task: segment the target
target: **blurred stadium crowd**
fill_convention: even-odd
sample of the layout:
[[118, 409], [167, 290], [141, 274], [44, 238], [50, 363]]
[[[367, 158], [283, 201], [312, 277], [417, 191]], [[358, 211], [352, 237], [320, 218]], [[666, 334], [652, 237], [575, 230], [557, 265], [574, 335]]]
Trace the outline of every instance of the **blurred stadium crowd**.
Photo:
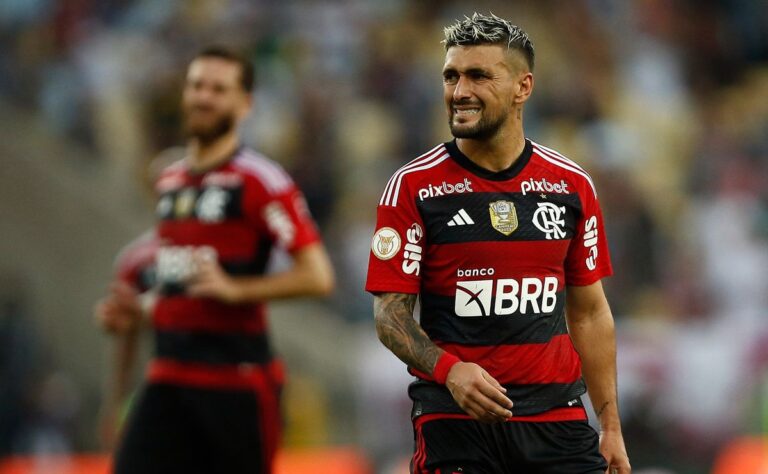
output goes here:
[[[309, 423], [327, 424], [331, 443], [339, 409], [321, 405], [348, 406], [360, 425], [377, 426], [375, 437], [360, 427], [355, 438], [381, 465], [410, 448], [403, 367], [375, 349], [369, 297], [362, 290], [377, 200], [386, 180], [397, 167], [449, 136], [441, 100], [442, 25], [473, 10], [491, 11], [522, 26], [532, 35], [537, 55], [535, 92], [526, 110], [526, 134], [580, 162], [595, 178], [605, 214], [615, 273], [605, 284], [618, 324], [620, 395], [630, 458], [637, 469], [654, 466], [667, 472], [705, 472], [718, 448], [735, 435], [768, 430], [768, 64], [768, 6], [764, 0], [601, 0], [492, 2], [442, 1], [308, 0], [286, 1], [206, 0], [157, 2], [149, 0], [4, 0], [0, 4], [0, 101], [37, 118], [48, 132], [83, 149], [82, 158], [65, 164], [86, 176], [93, 167], [121, 170], [128, 181], [158, 156], [178, 156], [180, 143], [178, 100], [185, 65], [195, 50], [210, 43], [234, 45], [247, 52], [257, 65], [256, 112], [244, 131], [247, 142], [284, 164], [304, 190], [338, 268], [341, 287], [328, 309], [338, 323], [366, 342], [350, 358], [360, 361], [358, 389], [334, 394], [331, 401], [289, 403], [287, 408], [312, 406], [330, 413]], [[32, 326], [22, 318], [13, 291], [5, 284], [0, 329], [0, 456], [15, 451], [95, 448], [95, 442], [78, 427], [92, 406], [73, 406], [77, 382], [59, 373], [37, 380], [35, 401], [16, 384], [5, 383], [30, 373]], [[30, 426], [56, 433], [44, 447], [29, 441]], [[4, 168], [27, 157], [3, 155]], [[323, 386], [306, 373], [297, 381]], [[109, 261], [97, 261], [100, 271], [107, 276]]]

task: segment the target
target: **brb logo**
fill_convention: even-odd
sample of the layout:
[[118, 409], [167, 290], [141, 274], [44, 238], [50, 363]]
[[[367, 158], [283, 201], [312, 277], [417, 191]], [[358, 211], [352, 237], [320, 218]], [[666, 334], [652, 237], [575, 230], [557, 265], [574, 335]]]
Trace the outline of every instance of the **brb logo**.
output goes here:
[[209, 246], [163, 246], [158, 251], [156, 258], [157, 281], [166, 284], [182, 284], [191, 278], [196, 274], [197, 270], [198, 261], [203, 260], [216, 261], [218, 257], [216, 249]]
[[497, 315], [509, 315], [517, 312], [524, 314], [551, 313], [556, 306], [558, 281], [556, 277], [550, 276], [543, 279], [532, 277], [525, 277], [520, 280], [512, 279], [457, 281], [454, 310], [456, 315], [462, 317], [473, 317]]
[[426, 200], [424, 199], [458, 193], [466, 193], [464, 192], [472, 193], [473, 191], [471, 187], [472, 183], [468, 178], [464, 178], [464, 182], [452, 184], [444, 182], [439, 185], [428, 184], [426, 188], [420, 188], [418, 191], [418, 196], [420, 201]]
[[422, 259], [422, 254], [423, 250], [419, 243], [423, 237], [424, 233], [422, 228], [418, 223], [413, 223], [411, 227], [406, 231], [406, 238], [407, 242], [404, 247], [402, 269], [405, 273], [418, 276], [420, 272], [420, 263]]
[[588, 256], [585, 261], [586, 265], [589, 270], [594, 270], [596, 267], [596, 262], [598, 254], [598, 246], [597, 248], [598, 239], [597, 220], [596, 216], [592, 216], [585, 222], [584, 247], [588, 248]]

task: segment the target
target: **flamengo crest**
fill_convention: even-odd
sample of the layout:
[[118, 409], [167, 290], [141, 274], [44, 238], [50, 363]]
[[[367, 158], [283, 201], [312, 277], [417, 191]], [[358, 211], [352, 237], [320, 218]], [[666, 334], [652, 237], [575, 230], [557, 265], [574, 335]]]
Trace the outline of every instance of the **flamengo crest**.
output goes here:
[[509, 235], [517, 229], [518, 225], [518, 220], [514, 204], [510, 201], [501, 200], [492, 202], [489, 204], [489, 208], [491, 223], [494, 229], [505, 235]]
[[562, 239], [566, 237], [565, 226], [565, 217], [566, 210], [565, 206], [558, 206], [552, 203], [546, 202], [542, 202], [538, 204], [538, 209], [534, 212], [533, 219], [534, 225], [540, 230], [546, 234], [546, 239], [550, 240], [555, 239]]

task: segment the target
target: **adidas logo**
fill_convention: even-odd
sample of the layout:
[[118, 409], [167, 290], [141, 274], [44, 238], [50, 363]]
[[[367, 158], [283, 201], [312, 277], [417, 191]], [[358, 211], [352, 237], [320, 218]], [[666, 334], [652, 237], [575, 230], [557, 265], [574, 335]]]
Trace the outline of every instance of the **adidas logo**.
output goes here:
[[447, 225], [450, 226], [458, 226], [469, 225], [474, 224], [474, 222], [467, 212], [462, 208], [451, 218]]

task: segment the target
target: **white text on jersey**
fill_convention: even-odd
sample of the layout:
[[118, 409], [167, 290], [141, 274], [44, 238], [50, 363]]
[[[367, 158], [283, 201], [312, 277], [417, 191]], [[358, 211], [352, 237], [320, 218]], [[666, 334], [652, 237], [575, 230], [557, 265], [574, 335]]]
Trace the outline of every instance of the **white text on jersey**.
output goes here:
[[512, 279], [457, 281], [454, 310], [456, 315], [462, 317], [497, 316], [509, 315], [514, 313], [525, 314], [551, 313], [555, 308], [557, 301], [557, 295], [558, 279], [552, 275], [543, 279], [534, 277], [525, 277], [519, 280]]
[[589, 255], [585, 261], [586, 265], [589, 270], [594, 270], [596, 267], [596, 262], [598, 254], [598, 246], [597, 248], [598, 238], [597, 220], [596, 216], [592, 216], [585, 222], [584, 247], [589, 248]]
[[559, 183], [550, 183], [544, 178], [535, 182], [533, 178], [530, 179], [521, 183], [521, 191], [524, 196], [529, 192], [541, 192], [545, 193], [547, 192], [561, 194], [568, 194], [568, 184], [563, 180]]
[[407, 242], [404, 247], [402, 269], [407, 274], [419, 276], [420, 271], [420, 263], [422, 256], [423, 248], [418, 244], [421, 240], [424, 234], [422, 227], [419, 224], [415, 223], [406, 231], [406, 238]]
[[428, 184], [426, 188], [420, 188], [418, 191], [418, 196], [420, 201], [424, 201], [425, 199], [457, 193], [473, 192], [471, 187], [472, 183], [468, 178], [464, 178], [464, 182], [452, 184], [444, 182], [439, 185]]

